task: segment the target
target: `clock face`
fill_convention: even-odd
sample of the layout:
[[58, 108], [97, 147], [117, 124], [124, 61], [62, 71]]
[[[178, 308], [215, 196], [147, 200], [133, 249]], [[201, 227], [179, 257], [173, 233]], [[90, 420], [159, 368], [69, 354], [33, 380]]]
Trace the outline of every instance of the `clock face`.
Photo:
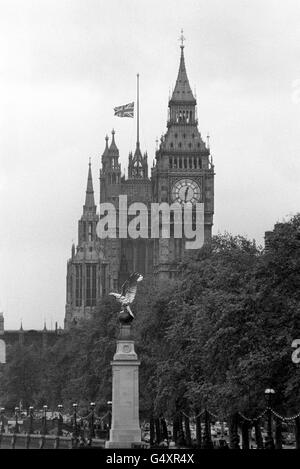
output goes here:
[[181, 203], [189, 203], [187, 202], [195, 203], [200, 201], [200, 188], [198, 184], [192, 179], [185, 178], [180, 180], [175, 183], [172, 189], [172, 200]]

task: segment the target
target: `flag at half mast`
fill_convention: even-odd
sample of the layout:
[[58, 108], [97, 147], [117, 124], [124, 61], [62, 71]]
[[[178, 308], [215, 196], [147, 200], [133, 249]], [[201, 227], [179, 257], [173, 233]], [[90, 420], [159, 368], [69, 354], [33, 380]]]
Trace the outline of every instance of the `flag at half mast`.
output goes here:
[[133, 118], [134, 116], [134, 102], [132, 102], [130, 103], [125, 105], [119, 106], [114, 108], [114, 115], [120, 117], [128, 117]]

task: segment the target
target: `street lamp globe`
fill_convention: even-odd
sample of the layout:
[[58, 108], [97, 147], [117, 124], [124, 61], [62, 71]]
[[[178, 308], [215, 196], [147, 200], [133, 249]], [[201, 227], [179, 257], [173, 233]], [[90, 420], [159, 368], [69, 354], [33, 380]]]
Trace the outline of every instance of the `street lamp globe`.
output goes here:
[[274, 394], [275, 394], [275, 390], [271, 388], [267, 388], [266, 390], [265, 388], [265, 395], [268, 407], [269, 405], [270, 407], [271, 400]]

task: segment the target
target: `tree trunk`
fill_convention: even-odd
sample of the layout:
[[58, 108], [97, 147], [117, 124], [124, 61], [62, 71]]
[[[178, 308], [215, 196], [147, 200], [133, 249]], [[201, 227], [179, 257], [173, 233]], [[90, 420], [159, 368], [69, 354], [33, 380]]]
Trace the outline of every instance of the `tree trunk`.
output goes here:
[[177, 442], [178, 436], [178, 418], [177, 413], [175, 413], [173, 419], [173, 441], [176, 442]]
[[155, 439], [155, 430], [154, 419], [152, 415], [150, 418], [150, 446], [152, 447], [154, 445]]
[[205, 411], [205, 424], [203, 437], [202, 444], [202, 449], [213, 449], [213, 443], [211, 437], [211, 431], [210, 416], [208, 411], [206, 409]]
[[160, 419], [161, 423], [162, 437], [163, 440], [167, 440], [167, 442], [169, 441], [168, 432], [166, 421], [164, 418], [162, 418]]
[[178, 412], [178, 435], [177, 444], [180, 446], [185, 446], [186, 442], [185, 442], [183, 426], [182, 417], [182, 413], [180, 412]]
[[196, 436], [197, 448], [201, 448], [202, 437], [201, 432], [201, 418], [202, 417], [198, 416], [196, 418]]
[[257, 448], [258, 449], [262, 449], [264, 448], [262, 435], [261, 432], [260, 425], [260, 421], [255, 421], [254, 425], [255, 433], [255, 437]]
[[161, 436], [160, 421], [157, 417], [155, 420], [156, 439], [156, 444], [159, 445], [161, 441]]
[[242, 430], [242, 449], [245, 450], [245, 449], [248, 450], [249, 448], [249, 427], [247, 422], [245, 421], [244, 421], [241, 428]]
[[192, 445], [191, 435], [190, 428], [190, 424], [189, 417], [185, 416], [184, 415], [184, 419], [185, 435], [186, 445], [189, 447], [193, 446]]
[[236, 413], [234, 414], [232, 414], [229, 419], [229, 429], [230, 445], [230, 449], [240, 449], [239, 443], [238, 426], [238, 414]]
[[275, 426], [276, 424], [275, 431], [275, 449], [282, 449], [282, 424], [281, 420], [277, 418], [276, 421]]

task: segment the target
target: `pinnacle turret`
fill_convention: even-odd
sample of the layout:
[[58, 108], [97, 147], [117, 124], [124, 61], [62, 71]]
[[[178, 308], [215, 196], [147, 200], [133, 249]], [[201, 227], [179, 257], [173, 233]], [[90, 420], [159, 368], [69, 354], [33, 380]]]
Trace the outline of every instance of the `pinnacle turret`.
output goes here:
[[91, 167], [91, 163], [89, 160], [89, 165], [88, 176], [86, 193], [85, 204], [85, 208], [93, 208], [95, 205], [94, 194], [92, 176]]
[[179, 69], [175, 87], [173, 91], [170, 103], [177, 103], [196, 104], [196, 101], [193, 95], [189, 82], [187, 75], [185, 64], [184, 55], [184, 47], [182, 43], [181, 48], [181, 53]]
[[115, 142], [115, 131], [113, 128], [112, 133], [112, 139], [111, 144], [108, 151], [110, 156], [114, 156], [119, 155], [119, 150]]
[[133, 156], [131, 152], [130, 151], [129, 158], [128, 171], [128, 175], [129, 179], [136, 178], [148, 178], [148, 165], [147, 160], [148, 156], [146, 152], [143, 156], [141, 151], [139, 141], [138, 143], [137, 141], [136, 148]]
[[105, 138], [106, 144], [105, 149], [102, 155], [102, 162], [103, 164], [106, 159], [108, 155], [109, 151], [108, 143], [109, 139], [108, 135], [106, 135]]

